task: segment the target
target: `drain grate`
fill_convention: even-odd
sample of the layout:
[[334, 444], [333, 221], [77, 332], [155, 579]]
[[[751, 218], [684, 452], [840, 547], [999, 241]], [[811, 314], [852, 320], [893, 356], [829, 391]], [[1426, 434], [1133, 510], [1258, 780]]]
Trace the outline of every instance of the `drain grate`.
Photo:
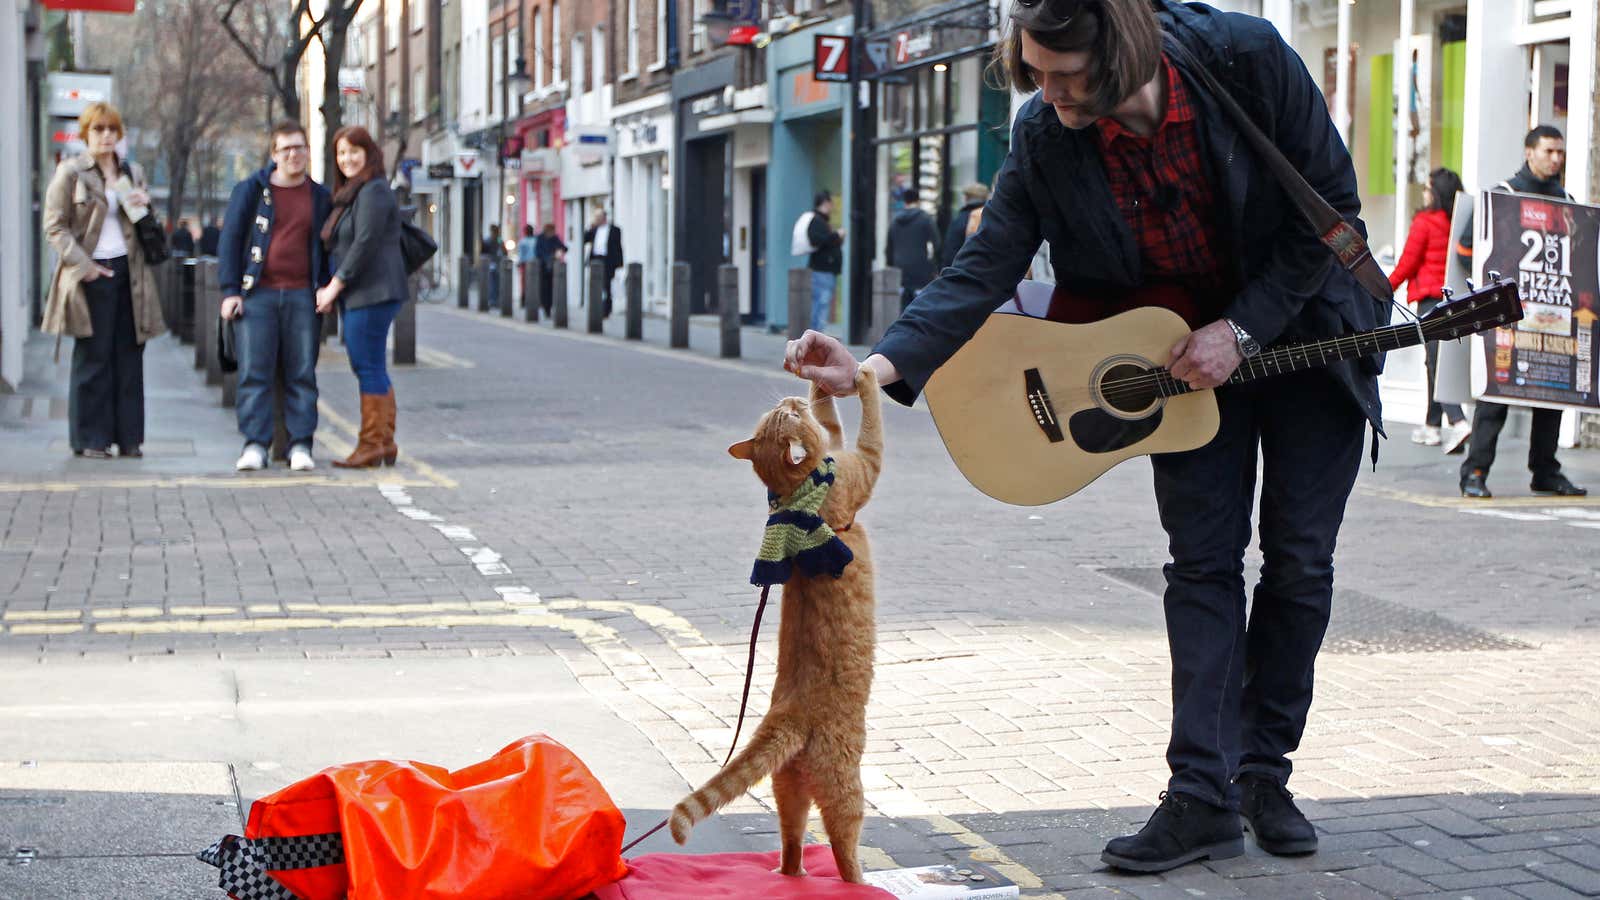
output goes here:
[[[1536, 649], [1533, 645], [1455, 622], [1433, 613], [1417, 610], [1356, 591], [1335, 589], [1330, 627], [1323, 643], [1323, 652], [1341, 654], [1415, 653], [1494, 650], [1521, 650]], [[1158, 597], [1165, 591], [1166, 583], [1161, 567], [1151, 568], [1101, 568], [1096, 571], [1112, 580]]]

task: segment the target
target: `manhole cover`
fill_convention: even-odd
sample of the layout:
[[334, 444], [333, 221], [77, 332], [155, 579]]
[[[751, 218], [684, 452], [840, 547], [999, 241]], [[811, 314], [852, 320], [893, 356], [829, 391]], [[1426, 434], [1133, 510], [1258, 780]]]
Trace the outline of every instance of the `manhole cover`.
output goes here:
[[[1536, 649], [1533, 645], [1457, 623], [1436, 614], [1417, 610], [1355, 591], [1336, 589], [1330, 625], [1322, 647], [1323, 652], [1339, 654], [1364, 654]], [[1096, 570], [1103, 576], [1158, 597], [1164, 593], [1166, 584], [1162, 569], [1158, 568], [1104, 568]]]

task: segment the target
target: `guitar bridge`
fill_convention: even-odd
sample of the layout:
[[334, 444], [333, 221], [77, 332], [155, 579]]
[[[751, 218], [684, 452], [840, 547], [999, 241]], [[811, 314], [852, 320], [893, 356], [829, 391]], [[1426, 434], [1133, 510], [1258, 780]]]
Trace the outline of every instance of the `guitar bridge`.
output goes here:
[[1064, 436], [1052, 403], [1038, 370], [1032, 368], [1025, 370], [1025, 384], [1028, 403], [1037, 423], [1051, 443], [1064, 441]]

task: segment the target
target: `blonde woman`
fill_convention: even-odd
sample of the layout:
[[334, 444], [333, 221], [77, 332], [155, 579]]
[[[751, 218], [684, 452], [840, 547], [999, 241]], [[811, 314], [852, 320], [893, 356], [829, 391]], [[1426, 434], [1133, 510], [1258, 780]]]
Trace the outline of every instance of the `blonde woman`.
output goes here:
[[80, 135], [88, 151], [60, 163], [46, 192], [43, 222], [45, 235], [58, 258], [45, 301], [42, 328], [45, 332], [74, 338], [69, 399], [69, 439], [75, 455], [98, 459], [110, 458], [113, 444], [121, 457], [139, 457], [144, 439], [143, 344], [165, 331], [154, 274], [147, 265], [129, 214], [141, 215], [150, 204], [142, 169], [121, 159], [116, 148], [125, 131], [118, 109], [106, 102], [90, 103], [79, 118]]

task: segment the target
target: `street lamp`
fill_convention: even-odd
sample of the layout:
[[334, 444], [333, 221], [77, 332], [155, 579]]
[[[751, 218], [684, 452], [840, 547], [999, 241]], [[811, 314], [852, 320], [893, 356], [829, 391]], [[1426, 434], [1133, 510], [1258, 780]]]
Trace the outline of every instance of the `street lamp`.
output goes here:
[[507, 85], [520, 98], [528, 89], [532, 82], [532, 78], [527, 70], [525, 57], [519, 54], [515, 61], [515, 68], [506, 78]]

